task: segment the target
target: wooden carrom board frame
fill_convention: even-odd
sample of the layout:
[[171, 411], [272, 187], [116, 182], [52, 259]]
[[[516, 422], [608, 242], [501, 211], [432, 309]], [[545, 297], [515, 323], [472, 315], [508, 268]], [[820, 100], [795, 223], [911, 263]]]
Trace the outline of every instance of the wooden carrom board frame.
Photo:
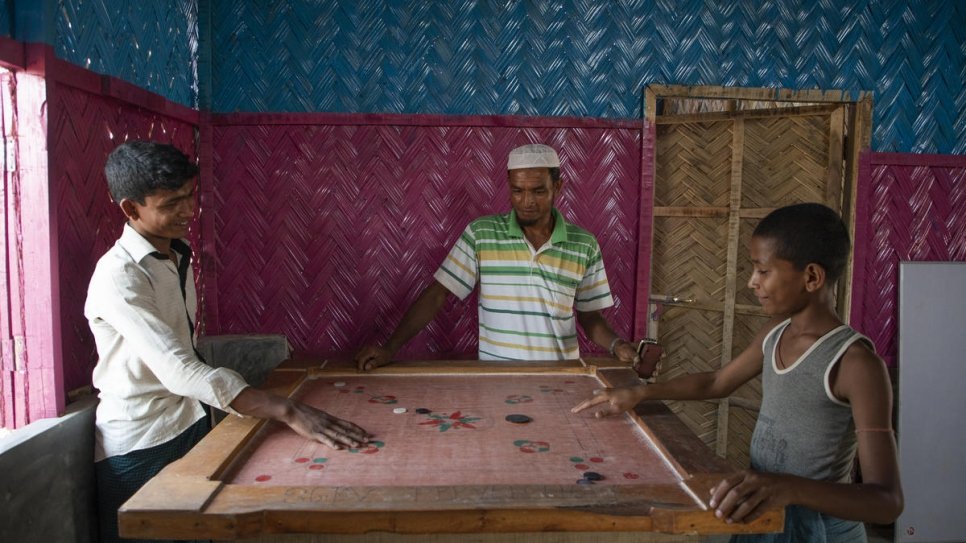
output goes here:
[[[182, 459], [168, 466], [119, 509], [119, 525], [122, 538], [229, 539], [284, 533], [355, 534], [375, 532], [426, 534], [562, 532], [660, 532], [670, 534], [712, 534], [772, 532], [783, 529], [783, 509], [769, 511], [751, 524], [728, 524], [716, 518], [707, 503], [709, 491], [731, 469], [660, 402], [648, 402], [629, 415], [677, 473], [679, 479], [664, 485], [487, 485], [432, 487], [390, 487], [260, 486], [227, 483], [223, 480], [235, 461], [244, 461], [247, 445], [257, 436], [265, 421], [229, 416]], [[607, 359], [580, 361], [498, 364], [476, 361], [432, 361], [396, 363], [373, 372], [384, 375], [445, 374], [473, 375], [500, 373], [542, 373], [594, 375], [609, 387], [639, 382], [633, 370]], [[304, 358], [285, 361], [269, 378], [264, 387], [281, 394], [292, 394], [306, 378], [357, 375], [349, 361]]]

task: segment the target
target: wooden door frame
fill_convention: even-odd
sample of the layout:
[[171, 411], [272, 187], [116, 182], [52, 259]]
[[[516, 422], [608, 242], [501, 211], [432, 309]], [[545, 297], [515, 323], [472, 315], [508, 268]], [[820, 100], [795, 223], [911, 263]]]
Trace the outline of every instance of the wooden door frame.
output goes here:
[[[846, 189], [842, 196], [842, 215], [854, 240], [855, 201], [859, 171], [859, 156], [861, 152], [869, 149], [871, 140], [873, 96], [872, 91], [860, 91], [854, 99], [848, 91], [836, 90], [801, 90], [778, 88], [768, 88], [650, 84], [644, 87], [645, 123], [652, 129], [657, 125], [658, 100], [669, 98], [729, 100], [727, 111], [735, 112], [738, 100], [748, 100], [774, 102], [809, 103], [813, 105], [848, 105], [848, 113], [844, 121], [847, 135], [844, 156], [845, 166], [843, 182]], [[851, 313], [851, 289], [847, 288], [852, 279], [854, 252], [850, 252], [848, 263], [838, 288], [841, 302], [839, 306], [845, 321]], [[650, 170], [647, 174], [656, 184], [656, 155], [647, 166]], [[652, 138], [652, 143], [656, 144], [656, 138]]]
[[[840, 120], [841, 129], [831, 131], [829, 146], [830, 156], [835, 156], [839, 164], [844, 163], [841, 179], [842, 194], [832, 194], [830, 183], [825, 196], [830, 200], [841, 200], [842, 217], [854, 239], [855, 202], [861, 152], [869, 148], [871, 137], [872, 92], [861, 91], [854, 100], [847, 91], [802, 90], [709, 86], [690, 86], [651, 84], [644, 87], [644, 134], [653, 146], [650, 158], [642, 163], [642, 176], [650, 179], [650, 193], [642, 196], [653, 205], [656, 182], [657, 125], [663, 123], [694, 122], [718, 117], [722, 120], [733, 119], [742, 127], [745, 119], [781, 115], [797, 115], [828, 111], [833, 117], [833, 127]], [[724, 111], [719, 113], [675, 114], [658, 118], [659, 101], [667, 98], [725, 100]], [[722, 457], [726, 456], [729, 437], [729, 418], [730, 404], [757, 411], [757, 405], [745, 405], [741, 398], [723, 398], [717, 401], [716, 452]], [[736, 277], [731, 277], [727, 284], [724, 314], [725, 327], [722, 331], [722, 350], [719, 367], [731, 360]], [[729, 203], [729, 230], [728, 269], [735, 270], [739, 222], [740, 194], [732, 193]], [[838, 308], [846, 322], [851, 311], [851, 286], [854, 253], [850, 252], [846, 269], [838, 286]], [[732, 186], [739, 182], [742, 174], [740, 167], [743, 145], [743, 130], [737, 130], [733, 142], [733, 161], [739, 164], [738, 171], [732, 170]], [[740, 100], [789, 103], [788, 108], [753, 110], [739, 110], [737, 106]], [[706, 209], [711, 214], [721, 213], [718, 209]], [[645, 229], [653, 235], [653, 224]], [[761, 210], [754, 213], [760, 218], [765, 212]], [[653, 282], [653, 275], [649, 270], [648, 276]], [[653, 265], [653, 259], [648, 259], [648, 265]]]

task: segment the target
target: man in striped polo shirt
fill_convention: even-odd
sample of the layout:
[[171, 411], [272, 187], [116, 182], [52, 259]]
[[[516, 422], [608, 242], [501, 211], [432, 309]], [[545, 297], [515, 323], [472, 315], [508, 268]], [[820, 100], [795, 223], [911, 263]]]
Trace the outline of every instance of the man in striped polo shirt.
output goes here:
[[628, 364], [634, 363], [637, 353], [632, 344], [617, 336], [599, 311], [614, 304], [610, 291], [598, 243], [591, 233], [566, 221], [553, 204], [561, 189], [559, 159], [554, 149], [546, 145], [532, 144], [514, 148], [508, 158], [508, 179], [512, 209], [508, 214], [480, 217], [468, 225], [434, 276], [434, 281], [421, 293], [384, 346], [365, 346], [354, 356], [359, 369], [366, 371], [389, 363], [394, 354], [433, 319], [451, 293], [464, 300], [479, 284], [479, 358], [489, 360], [549, 360], [574, 359], [580, 357], [576, 326], [578, 321], [588, 337]]

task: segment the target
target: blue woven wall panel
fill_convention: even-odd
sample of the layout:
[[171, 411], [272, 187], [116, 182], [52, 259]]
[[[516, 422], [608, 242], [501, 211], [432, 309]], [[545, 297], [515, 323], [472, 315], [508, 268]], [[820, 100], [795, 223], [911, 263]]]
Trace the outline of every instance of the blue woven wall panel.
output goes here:
[[12, 37], [12, 23], [13, 16], [11, 0], [0, 0], [0, 36], [5, 37]]
[[117, 77], [187, 106], [197, 107], [198, 14], [196, 0], [58, 0], [58, 10], [56, 14], [56, 37], [54, 46], [58, 57], [96, 72]]
[[326, 1], [318, 2], [211, 2], [213, 111], [250, 111], [564, 115], [616, 118], [641, 116], [641, 86], [651, 83], [869, 90], [875, 91], [874, 148], [881, 151], [966, 153], [966, 2], [951, 0], [902, 1], [898, 0], [740, 0], [732, 3], [709, 0], [630, 0], [601, 2], [597, 0], [472, 0], [393, 2]]

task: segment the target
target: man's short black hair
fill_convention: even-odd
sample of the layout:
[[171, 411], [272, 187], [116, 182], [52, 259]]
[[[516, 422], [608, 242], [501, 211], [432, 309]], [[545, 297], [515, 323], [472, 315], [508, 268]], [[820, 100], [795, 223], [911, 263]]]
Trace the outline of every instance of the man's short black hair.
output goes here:
[[759, 222], [753, 233], [754, 237], [773, 240], [777, 257], [790, 262], [799, 270], [803, 270], [810, 263], [818, 264], [825, 269], [827, 282], [831, 285], [841, 276], [845, 268], [850, 250], [850, 239], [846, 226], [836, 212], [824, 205], [816, 203], [803, 203], [780, 208], [772, 212]]
[[558, 167], [554, 167], [552, 168], [548, 168], [552, 183], [557, 183], [560, 179], [560, 168]]
[[[547, 168], [550, 177], [553, 184], [557, 183], [560, 179], [560, 167], [549, 167]], [[509, 175], [509, 170], [508, 171], [508, 177]]]
[[173, 190], [179, 189], [187, 182], [197, 176], [198, 168], [187, 156], [174, 146], [157, 142], [133, 140], [120, 145], [109, 154], [105, 167], [105, 172], [111, 197], [118, 204], [124, 199], [135, 201], [143, 205], [147, 196], [160, 189]]

